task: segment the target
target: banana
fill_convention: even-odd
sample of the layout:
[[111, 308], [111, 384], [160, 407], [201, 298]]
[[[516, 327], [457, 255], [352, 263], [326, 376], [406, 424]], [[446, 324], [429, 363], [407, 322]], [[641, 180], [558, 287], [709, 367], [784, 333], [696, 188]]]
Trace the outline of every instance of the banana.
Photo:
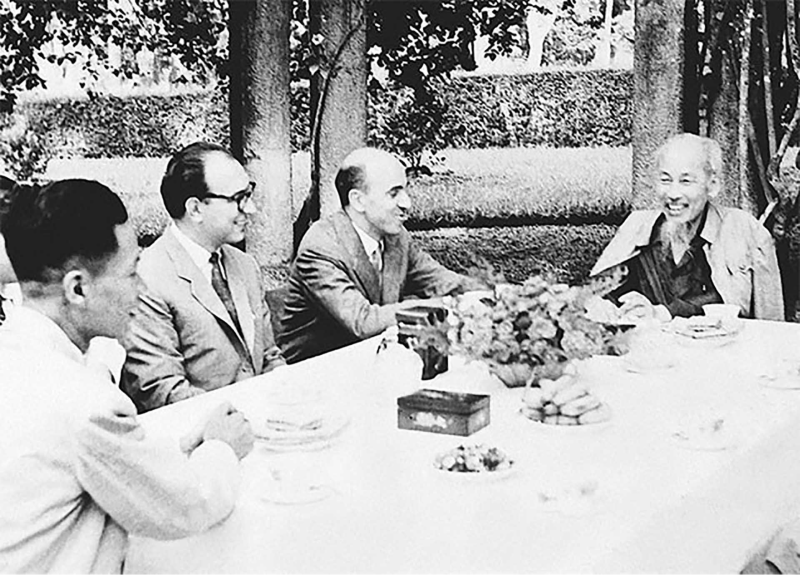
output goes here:
[[607, 404], [601, 403], [598, 407], [582, 414], [578, 418], [579, 425], [590, 424], [603, 422], [610, 418], [610, 409]]
[[543, 402], [548, 401], [554, 396], [557, 391], [555, 380], [544, 378], [539, 381], [539, 386], [542, 392], [542, 398]]
[[523, 400], [526, 405], [531, 408], [540, 408], [543, 404], [543, 390], [540, 388], [534, 388], [532, 387], [527, 389], [524, 395]]
[[542, 422], [546, 424], [558, 424], [559, 416], [554, 414], [552, 415], [547, 415], [543, 418]]
[[530, 419], [534, 421], [542, 421], [545, 416], [542, 410], [538, 408], [533, 408], [529, 406], [523, 406], [522, 410], [525, 416]]
[[562, 389], [557, 393], [555, 395], [552, 400], [555, 404], [562, 406], [588, 394], [588, 390], [582, 385], [572, 385]]
[[578, 418], [565, 415], [559, 415], [557, 423], [560, 425], [578, 425]]
[[565, 404], [560, 407], [560, 413], [564, 415], [577, 417], [596, 408], [600, 405], [600, 401], [596, 396], [587, 393], [587, 394]]
[[544, 403], [543, 411], [545, 415], [549, 416], [554, 415], [558, 415], [559, 409], [557, 405], [551, 402]]

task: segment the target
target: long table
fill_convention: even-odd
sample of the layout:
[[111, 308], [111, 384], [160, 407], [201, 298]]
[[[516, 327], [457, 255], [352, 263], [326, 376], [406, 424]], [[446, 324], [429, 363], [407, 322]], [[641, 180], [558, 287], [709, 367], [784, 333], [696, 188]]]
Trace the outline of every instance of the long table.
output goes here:
[[[480, 364], [452, 358], [450, 371], [424, 383], [419, 378], [420, 362], [413, 353], [393, 345], [378, 354], [379, 337], [141, 416], [147, 432], [180, 438], [219, 400], [229, 400], [256, 425], [280, 390], [296, 387], [351, 421], [342, 434], [327, 449], [300, 454], [277, 454], [259, 445], [243, 462], [243, 489], [236, 509], [225, 522], [198, 536], [173, 542], [132, 537], [125, 571], [134, 573], [395, 572], [738, 572], [751, 554], [764, 545], [780, 526], [800, 516], [800, 390], [766, 388], [762, 375], [785, 359], [800, 367], [800, 325], [747, 320], [737, 339], [723, 346], [687, 341], [658, 331], [657, 350], [676, 359], [675, 365], [649, 369], [620, 357], [597, 357], [580, 363], [579, 376], [613, 410], [610, 424], [580, 428], [537, 425], [518, 413], [523, 390], [508, 390]], [[396, 397], [423, 386], [491, 394], [491, 425], [467, 438], [397, 429]], [[470, 482], [434, 469], [435, 454], [467, 442], [499, 446], [516, 461], [515, 472], [500, 481]], [[690, 449], [674, 434], [695, 422], [721, 417], [734, 440], [721, 450]], [[274, 501], [275, 468], [288, 475], [313, 476], [324, 488], [319, 501], [290, 505]]]

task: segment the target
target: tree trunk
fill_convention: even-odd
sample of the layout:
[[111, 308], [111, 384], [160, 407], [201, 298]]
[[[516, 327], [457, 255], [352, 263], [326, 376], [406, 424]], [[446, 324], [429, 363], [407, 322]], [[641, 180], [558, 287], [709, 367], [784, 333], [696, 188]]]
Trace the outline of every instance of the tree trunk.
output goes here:
[[528, 44], [529, 48], [527, 62], [528, 69], [537, 71], [541, 68], [543, 56], [543, 48], [544, 42], [547, 36], [552, 29], [556, 19], [562, 10], [564, 0], [558, 0], [547, 6], [549, 13], [543, 14], [531, 6], [528, 7], [526, 19], [526, 24], [528, 36]]
[[644, 207], [652, 205], [653, 198], [652, 175], [652, 161], [655, 150], [670, 136], [683, 131], [684, 81], [684, 14], [686, 9], [686, 0], [635, 0], [634, 76], [632, 138], [633, 171], [632, 176], [634, 207]]
[[751, 182], [753, 177], [749, 165], [750, 154], [739, 156], [740, 139], [739, 116], [740, 110], [738, 85], [740, 80], [728, 56], [723, 54], [721, 66], [721, 84], [719, 93], [710, 104], [708, 112], [709, 135], [720, 144], [723, 154], [723, 184], [718, 200], [720, 204], [748, 209], [752, 207], [752, 201], [743, 201], [741, 188], [743, 182]]
[[289, 26], [291, 15], [291, 3], [284, 0], [230, 0], [230, 119], [232, 152], [242, 161], [256, 185], [254, 197], [258, 210], [247, 231], [247, 250], [255, 256], [264, 271], [269, 272], [286, 266], [292, 255], [292, 225], [289, 61]]
[[[324, 216], [342, 208], [334, 186], [334, 179], [339, 166], [346, 155], [353, 150], [364, 146], [367, 138], [366, 111], [367, 94], [366, 19], [366, 0], [311, 0], [309, 4], [310, 28], [311, 36], [322, 38], [322, 43], [317, 47], [319, 68], [312, 78], [311, 89], [312, 139], [312, 195], [318, 194], [320, 214]], [[316, 216], [312, 208], [312, 219]]]
[[596, 67], [604, 69], [610, 67], [611, 57], [612, 21], [613, 17], [613, 10], [614, 0], [605, 0], [604, 17], [604, 21], [603, 28], [598, 41], [594, 63]]

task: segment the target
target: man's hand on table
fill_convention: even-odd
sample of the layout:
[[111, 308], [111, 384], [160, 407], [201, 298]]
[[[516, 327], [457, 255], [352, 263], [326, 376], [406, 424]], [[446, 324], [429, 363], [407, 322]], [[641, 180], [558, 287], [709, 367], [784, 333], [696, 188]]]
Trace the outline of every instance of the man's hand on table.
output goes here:
[[182, 451], [190, 453], [205, 441], [216, 439], [227, 443], [234, 451], [238, 458], [242, 459], [252, 451], [254, 444], [254, 435], [250, 424], [241, 412], [237, 411], [228, 401], [220, 405], [211, 412], [207, 419], [202, 422], [194, 431], [182, 438], [180, 443]]
[[656, 320], [662, 322], [669, 322], [672, 316], [665, 306], [661, 305], [654, 306], [643, 294], [634, 291], [622, 295], [618, 299], [621, 304], [619, 311], [620, 318], [631, 321], [631, 323], [639, 323], [650, 320]]

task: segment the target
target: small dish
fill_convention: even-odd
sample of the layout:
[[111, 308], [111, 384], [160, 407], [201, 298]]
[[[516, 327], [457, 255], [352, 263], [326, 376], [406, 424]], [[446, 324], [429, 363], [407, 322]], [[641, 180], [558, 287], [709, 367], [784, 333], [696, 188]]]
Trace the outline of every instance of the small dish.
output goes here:
[[506, 479], [516, 471], [515, 461], [499, 448], [488, 446], [484, 444], [477, 445], [460, 445], [453, 449], [438, 454], [434, 459], [433, 466], [438, 476], [461, 482], [474, 483], [487, 483]]
[[770, 388], [788, 390], [800, 389], [800, 360], [780, 360], [775, 363], [767, 367], [757, 376], [759, 385]]
[[309, 420], [305, 423], [297, 425], [277, 419], [265, 421], [260, 425], [254, 427], [254, 434], [257, 441], [264, 447], [273, 451], [316, 451], [329, 447], [336, 438], [344, 432], [351, 420], [347, 417], [340, 415]]
[[596, 480], [586, 479], [581, 481], [571, 480], [559, 481], [546, 485], [534, 486], [533, 490], [536, 494], [539, 510], [546, 512], [555, 512], [569, 516], [581, 516], [592, 515], [601, 511], [599, 488], [599, 484]]
[[735, 448], [740, 442], [739, 434], [732, 430], [730, 423], [723, 416], [716, 416], [699, 423], [690, 423], [682, 426], [671, 434], [671, 438], [681, 447], [692, 450], [707, 451], [720, 451]]
[[722, 320], [704, 316], [695, 316], [691, 318], [675, 318], [663, 327], [665, 331], [676, 334], [680, 343], [686, 343], [718, 346], [734, 342], [745, 325], [741, 319]]
[[589, 434], [602, 431], [611, 426], [612, 422], [613, 414], [608, 404], [603, 403], [602, 406], [608, 412], [608, 416], [605, 420], [595, 423], [591, 423], [572, 425], [545, 423], [529, 417], [529, 413], [534, 410], [524, 404], [520, 410], [520, 414], [528, 419], [532, 425], [534, 429], [561, 435], [568, 435], [572, 434], [581, 435]]
[[337, 492], [332, 487], [325, 485], [288, 486], [275, 481], [260, 497], [264, 500], [274, 504], [285, 505], [300, 505], [312, 503], [325, 500]]

